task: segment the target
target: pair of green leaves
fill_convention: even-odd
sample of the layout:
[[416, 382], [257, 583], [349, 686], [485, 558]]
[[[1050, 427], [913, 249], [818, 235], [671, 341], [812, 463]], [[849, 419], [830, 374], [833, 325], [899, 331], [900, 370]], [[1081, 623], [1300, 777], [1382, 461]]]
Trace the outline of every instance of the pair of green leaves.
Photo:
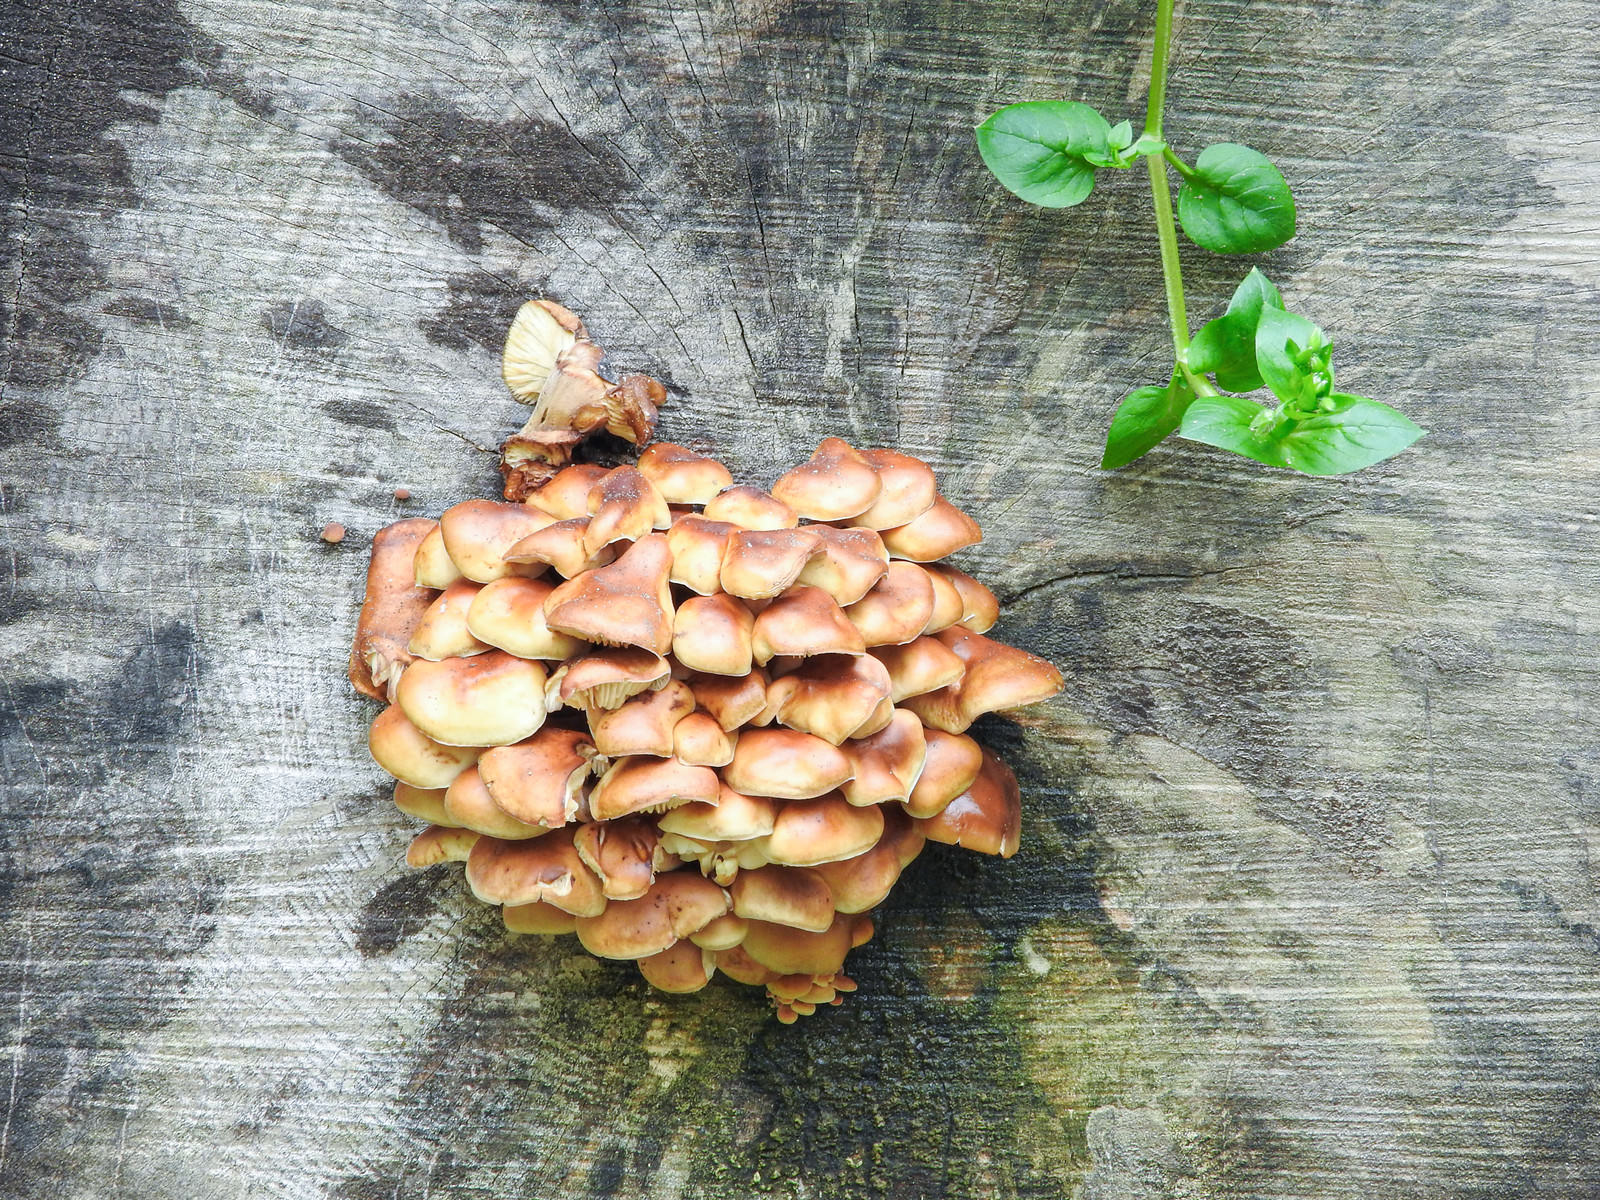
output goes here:
[[[1168, 386], [1139, 388], [1124, 399], [1112, 420], [1102, 467], [1115, 468], [1135, 460], [1172, 433], [1242, 455], [1266, 464], [1314, 475], [1334, 475], [1355, 471], [1398, 454], [1426, 432], [1394, 409], [1377, 401], [1336, 391], [1332, 363], [1333, 345], [1314, 322], [1285, 310], [1279, 292], [1259, 270], [1252, 270], [1235, 292], [1225, 314], [1206, 324], [1194, 337], [1187, 356], [1189, 376], [1178, 370]], [[1250, 392], [1266, 386], [1279, 402], [1269, 408], [1235, 394], [1196, 394], [1189, 378], [1210, 375], [1226, 392]]]
[[1246, 146], [1224, 143], [1205, 148], [1192, 167], [1178, 159], [1161, 139], [1144, 134], [1135, 141], [1129, 121], [1113, 126], [1089, 105], [1067, 101], [1034, 101], [1010, 105], [996, 112], [975, 131], [981, 156], [998, 180], [1021, 199], [1047, 208], [1078, 205], [1092, 193], [1097, 168], [1127, 168], [1143, 156], [1161, 154], [1178, 170], [1183, 181], [1178, 200], [1178, 220], [1189, 238], [1205, 249], [1227, 254], [1255, 253], [1281, 245], [1295, 234], [1295, 204], [1283, 176], [1264, 156]]

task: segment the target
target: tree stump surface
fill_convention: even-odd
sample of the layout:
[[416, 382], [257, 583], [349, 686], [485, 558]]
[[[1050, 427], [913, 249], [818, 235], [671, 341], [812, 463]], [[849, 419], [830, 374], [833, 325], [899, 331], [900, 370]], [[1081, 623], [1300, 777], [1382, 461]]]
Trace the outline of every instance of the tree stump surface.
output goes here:
[[[1212, 316], [1253, 261], [1339, 340], [1342, 387], [1391, 401], [1433, 432], [1406, 456], [1350, 479], [1300, 479], [1178, 441], [1116, 475], [1096, 469], [1104, 423], [1126, 389], [1160, 379], [1169, 348], [1144, 179], [1112, 172], [1082, 209], [1045, 213], [1012, 200], [983, 171], [969, 129], [1003, 102], [1062, 96], [1139, 118], [1153, 5], [1137, 3], [377, 0], [11, 4], [0, 18], [3, 398], [0, 402], [0, 757], [4, 778], [0, 943], [0, 1196], [9, 1197], [674, 1197], [1493, 1198], [1600, 1194], [1597, 658], [1600, 280], [1590, 5], [1192, 2], [1180, 10], [1168, 129], [1180, 150], [1243, 140], [1275, 158], [1299, 197], [1301, 235], [1258, 261], [1184, 251], [1194, 323]], [[373, 530], [498, 488], [491, 448], [523, 419], [498, 379], [498, 344], [520, 300], [549, 295], [583, 315], [614, 363], [671, 385], [660, 436], [721, 455], [741, 478], [769, 481], [830, 433], [924, 455], [988, 537], [960, 560], [1002, 596], [1001, 636], [1056, 661], [1069, 687], [1019, 724], [989, 718], [978, 733], [1016, 766], [1025, 794], [1024, 850], [1009, 863], [930, 847], [880, 912], [877, 937], [850, 959], [861, 993], [793, 1027], [779, 1027], [757, 990], [724, 983], [675, 999], [559, 940], [509, 936], [450, 868], [410, 873], [401, 860], [412, 831], [364, 749], [372, 708], [342, 675]]]

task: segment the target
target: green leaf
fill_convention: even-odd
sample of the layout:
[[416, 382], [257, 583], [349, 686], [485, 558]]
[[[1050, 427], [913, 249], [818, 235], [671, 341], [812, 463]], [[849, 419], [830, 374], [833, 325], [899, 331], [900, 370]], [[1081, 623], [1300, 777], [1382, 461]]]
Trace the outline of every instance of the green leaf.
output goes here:
[[[1307, 359], [1325, 360], [1326, 356], [1309, 353], [1329, 347], [1323, 331], [1308, 319], [1277, 308], [1264, 307], [1260, 313], [1255, 336], [1255, 358], [1262, 378], [1275, 395], [1287, 403], [1307, 405], [1315, 402], [1321, 389], [1315, 362]], [[1331, 389], [1331, 370], [1325, 375]]]
[[1125, 120], [1111, 128], [1108, 138], [1109, 148], [1115, 151], [1125, 150], [1133, 142], [1133, 135], [1131, 123]]
[[1209, 322], [1198, 331], [1192, 342], [1188, 361], [1192, 370], [1202, 374], [1214, 374], [1219, 386], [1230, 392], [1251, 392], [1263, 386], [1263, 379], [1257, 366], [1255, 344], [1256, 332], [1263, 307], [1282, 309], [1282, 301], [1277, 289], [1258, 269], [1252, 269], [1236, 289], [1224, 315]]
[[1167, 387], [1149, 386], [1137, 389], [1124, 398], [1117, 408], [1107, 434], [1106, 447], [1101, 464], [1102, 469], [1116, 469], [1140, 457], [1177, 430], [1186, 410], [1195, 398], [1182, 378], [1176, 378]]
[[1311, 475], [1324, 476], [1354, 472], [1398, 454], [1425, 435], [1425, 431], [1394, 408], [1368, 398], [1335, 393], [1324, 402], [1334, 404], [1334, 409], [1292, 422], [1277, 443], [1283, 466]]
[[1001, 184], [1023, 200], [1045, 207], [1068, 207], [1082, 202], [1093, 191], [1094, 169], [1089, 156], [1109, 162], [1111, 129], [1103, 116], [1085, 104], [1061, 101], [1039, 101], [1014, 104], [998, 110], [975, 130], [981, 158]]
[[1295, 233], [1295, 205], [1283, 175], [1260, 153], [1242, 145], [1224, 143], [1207, 147], [1199, 156], [1191, 173], [1186, 175], [1178, 200], [1178, 218], [1189, 238], [1201, 247], [1223, 254], [1255, 253], [1273, 248], [1289, 240]]
[[1271, 428], [1272, 411], [1250, 400], [1234, 396], [1219, 395], [1198, 397], [1183, 415], [1179, 431], [1181, 437], [1230, 451], [1272, 466], [1284, 466], [1281, 450]]

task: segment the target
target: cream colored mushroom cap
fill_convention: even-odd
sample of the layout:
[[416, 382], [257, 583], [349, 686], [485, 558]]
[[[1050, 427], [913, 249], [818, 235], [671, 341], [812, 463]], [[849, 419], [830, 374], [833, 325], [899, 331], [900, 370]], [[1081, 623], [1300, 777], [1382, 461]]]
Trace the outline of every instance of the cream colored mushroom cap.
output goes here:
[[424, 868], [446, 862], [464, 862], [468, 860], [471, 850], [481, 836], [475, 831], [448, 826], [432, 825], [416, 836], [411, 842], [406, 855], [407, 864], [414, 868]]
[[680, 445], [658, 441], [646, 448], [639, 457], [638, 468], [656, 487], [669, 504], [703, 505], [724, 489], [733, 486], [734, 481], [727, 467], [714, 459], [700, 455]]
[[822, 738], [790, 729], [772, 728], [747, 730], [741, 733], [732, 761], [723, 769], [722, 778], [728, 787], [743, 793], [782, 799], [808, 799], [835, 790], [851, 777], [852, 771], [848, 758], [839, 749]]
[[482, 584], [519, 572], [504, 560], [504, 554], [525, 537], [553, 523], [554, 518], [541, 510], [527, 505], [480, 499], [461, 502], [446, 510], [440, 519], [442, 539], [449, 557], [464, 576]]
[[898, 451], [883, 449], [869, 449], [861, 453], [879, 474], [881, 492], [871, 507], [854, 518], [852, 524], [863, 528], [882, 530], [906, 525], [933, 506], [938, 496], [936, 477], [931, 468], [921, 460]]
[[830, 436], [822, 441], [808, 462], [786, 473], [773, 486], [772, 495], [803, 518], [819, 521], [844, 520], [865, 512], [877, 499], [882, 489], [882, 482], [877, 471], [863, 455], [841, 439]]
[[453, 657], [468, 657], [490, 650], [491, 646], [473, 635], [468, 624], [468, 614], [483, 585], [463, 578], [452, 583], [433, 600], [413, 629], [407, 648], [412, 655], [434, 662]]
[[546, 670], [542, 665], [496, 650], [473, 657], [414, 662], [407, 668], [396, 690], [396, 701], [411, 722], [427, 736], [443, 744], [461, 746], [507, 745], [530, 736], [544, 723]]
[[397, 703], [384, 710], [374, 721], [369, 731], [369, 748], [376, 763], [392, 776], [415, 787], [432, 789], [447, 787], [463, 770], [477, 761], [484, 747], [448, 745], [429, 738], [408, 719]]
[[884, 817], [880, 807], [853, 807], [837, 791], [812, 799], [785, 802], [778, 810], [773, 829], [766, 839], [766, 854], [771, 862], [782, 865], [806, 867], [853, 858], [871, 849], [881, 837], [884, 827]]
[[546, 580], [508, 577], [481, 586], [465, 616], [469, 632], [482, 642], [523, 658], [555, 662], [568, 660], [583, 654], [589, 647], [589, 643], [549, 629], [545, 619], [544, 606], [555, 586]]

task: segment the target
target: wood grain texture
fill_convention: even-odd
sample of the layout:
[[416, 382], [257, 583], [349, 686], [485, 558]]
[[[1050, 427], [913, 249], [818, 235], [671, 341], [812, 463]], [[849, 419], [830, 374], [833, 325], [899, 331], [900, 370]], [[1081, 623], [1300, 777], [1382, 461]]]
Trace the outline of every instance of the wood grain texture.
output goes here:
[[[915, 0], [104, 2], [0, 9], [0, 379], [0, 769], [0, 1195], [8, 1197], [704, 1197], [1463, 1198], [1600, 1194], [1600, 946], [1593, 860], [1600, 838], [1597, 492], [1597, 82], [1585, 3], [1191, 1], [1180, 14], [1169, 123], [1180, 148], [1245, 139], [1281, 163], [1301, 202], [1301, 236], [1261, 262], [1289, 299], [1340, 337], [1343, 385], [1393, 402], [1434, 432], [1411, 453], [1352, 480], [1295, 479], [1180, 443], [1110, 477], [1094, 468], [1109, 407], [1166, 355], [1158, 264], [1137, 177], [1067, 215], [1020, 206], [985, 177], [968, 130], [1000, 102], [1063, 95], [1138, 115], [1146, 4]], [[1017, 767], [1028, 805], [1022, 854], [1005, 864], [935, 847], [911, 869], [851, 966], [863, 989], [845, 1007], [782, 1029], [751, 988], [669, 999], [567, 944], [508, 936], [449, 871], [405, 872], [407, 832], [363, 746], [371, 711], [342, 678], [370, 533], [384, 523], [496, 488], [491, 446], [521, 419], [496, 377], [496, 347], [519, 300], [542, 292], [581, 312], [616, 362], [670, 382], [663, 435], [723, 455], [740, 476], [770, 480], [830, 432], [926, 455], [989, 536], [962, 559], [1007, 602], [1000, 634], [1059, 663], [1069, 690], [1023, 727], [991, 719], [980, 732]], [[1187, 252], [1195, 317], [1218, 310], [1244, 265]], [[353, 531], [339, 547], [316, 539], [327, 520]]]

